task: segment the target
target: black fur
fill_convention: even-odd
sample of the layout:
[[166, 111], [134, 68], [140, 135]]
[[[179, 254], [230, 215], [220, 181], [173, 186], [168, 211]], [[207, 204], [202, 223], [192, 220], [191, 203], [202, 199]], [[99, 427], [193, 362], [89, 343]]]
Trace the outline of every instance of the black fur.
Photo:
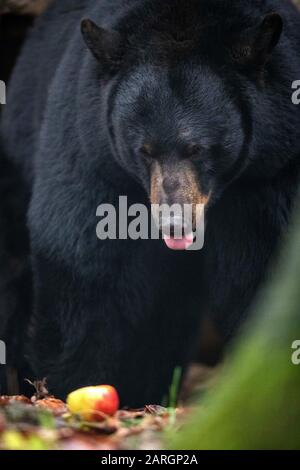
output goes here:
[[[200, 317], [207, 311], [226, 339], [231, 336], [246, 315], [259, 287], [269, 271], [268, 266], [286, 229], [298, 186], [300, 147], [299, 108], [291, 103], [291, 83], [300, 78], [300, 16], [288, 1], [278, 0], [101, 0], [65, 0], [56, 2], [35, 26], [15, 70], [2, 123], [2, 138], [6, 154], [21, 171], [25, 191], [30, 194], [28, 222], [34, 285], [34, 306], [29, 337], [29, 360], [37, 377], [47, 376], [51, 392], [62, 396], [78, 386], [107, 382], [118, 386], [123, 404], [136, 405], [159, 401], [166, 392], [175, 366], [186, 363]], [[151, 158], [171, 165], [189, 157], [203, 193], [212, 195], [208, 206], [205, 248], [200, 252], [170, 253], [161, 241], [98, 241], [95, 235], [96, 209], [100, 203], [116, 203], [119, 195], [127, 195], [130, 202], [149, 202], [150, 163], [141, 150], [150, 139], [153, 151]]]

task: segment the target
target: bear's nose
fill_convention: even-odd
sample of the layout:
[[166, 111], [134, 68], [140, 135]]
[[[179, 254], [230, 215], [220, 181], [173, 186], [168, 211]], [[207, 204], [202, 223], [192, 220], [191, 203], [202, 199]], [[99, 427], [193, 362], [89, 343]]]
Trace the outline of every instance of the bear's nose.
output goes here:
[[163, 188], [163, 189], [167, 195], [176, 192], [180, 187], [180, 183], [178, 179], [174, 177], [172, 177], [168, 176], [170, 177], [165, 177], [162, 184]]

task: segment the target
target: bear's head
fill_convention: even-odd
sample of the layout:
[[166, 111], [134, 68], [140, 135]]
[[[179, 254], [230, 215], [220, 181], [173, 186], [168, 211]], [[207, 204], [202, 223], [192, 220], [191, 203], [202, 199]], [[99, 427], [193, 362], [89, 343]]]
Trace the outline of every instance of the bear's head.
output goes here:
[[282, 33], [282, 20], [279, 14], [271, 13], [241, 21], [239, 18], [228, 23], [224, 17], [197, 10], [198, 6], [188, 15], [180, 10], [164, 9], [160, 1], [159, 13], [142, 11], [122, 21], [115, 30], [105, 30], [89, 20], [82, 21], [82, 34], [87, 45], [97, 60], [107, 102], [109, 136], [114, 155], [120, 165], [144, 188], [153, 204], [188, 204], [194, 207], [200, 204], [209, 208], [222, 194], [225, 188], [246, 171], [252, 160], [253, 120], [251, 116], [251, 104], [265, 87], [266, 69]]

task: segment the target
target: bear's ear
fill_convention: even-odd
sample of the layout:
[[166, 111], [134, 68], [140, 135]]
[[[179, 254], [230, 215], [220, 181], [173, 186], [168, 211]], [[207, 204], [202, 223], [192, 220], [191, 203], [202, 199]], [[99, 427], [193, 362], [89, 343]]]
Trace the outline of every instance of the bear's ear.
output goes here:
[[88, 19], [86, 19], [81, 22], [81, 29], [82, 35], [87, 46], [95, 57], [100, 63], [103, 69], [104, 74], [112, 75], [119, 70], [124, 51], [124, 42], [122, 37], [117, 31], [107, 30], [97, 26], [95, 23]]
[[250, 28], [237, 38], [231, 50], [231, 54], [234, 60], [243, 65], [247, 65], [257, 67], [263, 67], [267, 62], [270, 57], [273, 50], [280, 40], [283, 28], [283, 21], [281, 17], [278, 13], [268, 13], [258, 27]]

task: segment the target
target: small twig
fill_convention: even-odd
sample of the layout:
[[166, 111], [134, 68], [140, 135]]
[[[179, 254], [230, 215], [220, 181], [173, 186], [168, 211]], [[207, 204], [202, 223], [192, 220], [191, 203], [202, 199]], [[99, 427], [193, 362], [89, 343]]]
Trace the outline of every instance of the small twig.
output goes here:
[[25, 381], [34, 387], [35, 391], [35, 393], [31, 399], [32, 402], [34, 402], [38, 400], [41, 400], [50, 396], [47, 388], [46, 387], [47, 378], [43, 378], [42, 380], [30, 381], [29, 379], [25, 379]]

